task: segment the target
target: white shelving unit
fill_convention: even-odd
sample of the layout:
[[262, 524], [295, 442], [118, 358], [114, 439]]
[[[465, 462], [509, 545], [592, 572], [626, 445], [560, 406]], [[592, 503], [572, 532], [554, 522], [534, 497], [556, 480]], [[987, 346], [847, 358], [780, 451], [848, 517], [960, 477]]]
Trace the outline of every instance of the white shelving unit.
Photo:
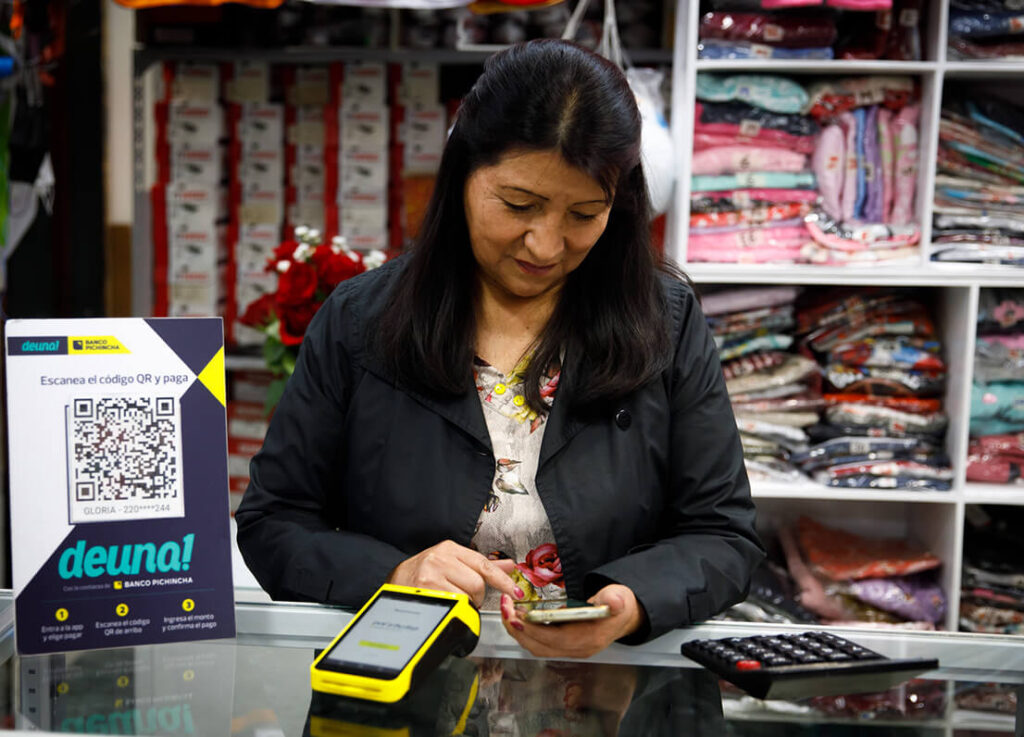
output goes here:
[[[697, 284], [789, 284], [829, 286], [843, 285], [927, 287], [933, 293], [949, 371], [945, 405], [951, 419], [945, 442], [957, 474], [951, 492], [928, 492], [833, 489], [808, 481], [799, 484], [755, 483], [753, 489], [763, 524], [767, 527], [807, 514], [829, 525], [874, 536], [908, 537], [925, 545], [945, 561], [941, 579], [950, 602], [944, 627], [957, 630], [965, 505], [971, 503], [1024, 504], [1024, 487], [965, 483], [965, 463], [969, 429], [970, 396], [979, 290], [986, 287], [1024, 287], [1024, 270], [1009, 267], [930, 262], [932, 210], [943, 90], [947, 79], [1008, 86], [1024, 81], [1024, 62], [966, 62], [946, 60], [948, 0], [927, 3], [928, 14], [922, 40], [924, 62], [877, 61], [703, 60], [697, 58], [700, 2], [678, 2], [673, 65], [671, 122], [678, 173], [673, 210], [670, 214], [666, 249]], [[920, 81], [922, 111], [919, 126], [920, 141], [916, 212], [922, 231], [920, 261], [911, 265], [846, 268], [834, 267], [692, 263], [686, 262], [696, 74], [700, 72], [735, 73], [778, 73], [802, 80], [830, 75], [908, 75]]]

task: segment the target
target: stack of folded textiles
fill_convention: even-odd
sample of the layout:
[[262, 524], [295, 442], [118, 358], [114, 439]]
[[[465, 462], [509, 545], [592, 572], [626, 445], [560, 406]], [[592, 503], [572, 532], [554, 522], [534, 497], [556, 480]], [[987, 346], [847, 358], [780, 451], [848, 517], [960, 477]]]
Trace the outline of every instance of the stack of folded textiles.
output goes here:
[[[957, 709], [1006, 715], [1008, 725], [1012, 729], [1014, 717], [1017, 713], [1017, 695], [1018, 685], [1009, 683], [977, 682], [962, 681], [958, 680], [954, 684], [954, 698]], [[1004, 734], [1011, 730], [996, 732], [991, 734]], [[983, 734], [978, 731], [972, 734]], [[959, 730], [955, 734], [962, 734]]]
[[920, 25], [925, 0], [775, 0], [710, 0], [710, 11], [702, 14], [699, 30], [698, 57], [708, 59], [742, 59], [763, 58], [808, 60], [865, 59], [919, 60], [921, 56]]
[[943, 261], [991, 262], [1024, 265], [1024, 216], [1020, 213], [1024, 199], [1024, 109], [992, 97], [974, 97], [955, 89], [947, 92], [947, 103], [943, 106], [935, 193], [933, 249], [932, 259]]
[[748, 473], [755, 480], [798, 482], [806, 480], [790, 461], [791, 454], [807, 451], [808, 437], [804, 429], [818, 422], [823, 402], [820, 389], [820, 371], [814, 360], [790, 351], [795, 326], [794, 303], [799, 291], [794, 287], [765, 287], [725, 290], [705, 295], [702, 304], [716, 342], [743, 447]]
[[797, 316], [801, 351], [817, 357], [824, 366], [826, 408], [822, 422], [805, 430], [813, 444], [806, 452], [792, 454], [791, 460], [822, 485], [845, 488], [949, 490], [954, 473], [942, 448], [948, 419], [941, 406], [946, 374], [941, 345], [928, 312], [910, 290], [867, 290], [834, 292], [800, 310]]
[[824, 81], [811, 86], [807, 111], [821, 126], [811, 163], [821, 197], [820, 206], [805, 218], [814, 244], [805, 250], [804, 259], [814, 263], [833, 265], [918, 261], [920, 230], [915, 221], [915, 198], [918, 168], [918, 121], [920, 110], [913, 79], [897, 76], [875, 76]]
[[[844, 695], [812, 697], [808, 702], [817, 711], [828, 715], [833, 718], [853, 719], [862, 724], [868, 722], [885, 720], [909, 722], [932, 719], [944, 719], [947, 709], [946, 682], [940, 680], [914, 679], [886, 691]], [[873, 725], [871, 732], [878, 728]]]
[[688, 261], [747, 263], [797, 262], [810, 239], [803, 219], [817, 198], [814, 175], [810, 173], [809, 162], [818, 126], [801, 112], [808, 100], [804, 87], [792, 80], [779, 76], [748, 74], [724, 76], [700, 73], [697, 79], [690, 228], [687, 250]]
[[893, 626], [932, 630], [941, 625], [946, 609], [946, 598], [936, 576], [943, 562], [932, 553], [903, 539], [885, 539], [867, 538], [844, 530], [828, 527], [808, 517], [800, 517], [793, 527], [783, 526], [778, 530], [779, 540], [785, 556], [787, 568], [796, 588], [796, 602], [827, 624], [871, 623], [877, 626]]
[[[833, 46], [837, 37], [836, 21], [832, 15], [772, 12], [779, 8], [805, 6], [809, 3], [798, 0], [763, 0], [759, 2], [716, 2], [712, 4], [718, 9], [704, 14], [700, 21], [698, 53], [700, 58], [727, 59], [765, 58], [823, 60], [834, 58]], [[744, 8], [751, 10], [760, 12], [745, 12]]]
[[979, 315], [971, 402], [970, 443], [967, 465], [967, 480], [994, 483], [1024, 483], [1024, 290], [998, 289], [984, 289], [979, 298]]
[[1024, 58], [1024, 10], [1018, 0], [950, 0], [949, 35], [948, 47], [950, 59], [995, 59]]
[[1021, 526], [1024, 522], [1024, 510], [1012, 507], [969, 506], [966, 517], [961, 597], [959, 620], [961, 630], [989, 633], [1024, 634], [1024, 546], [1020, 534]]
[[731, 607], [714, 618], [720, 620], [758, 622], [781, 624], [819, 624], [819, 617], [798, 603], [795, 584], [784, 564], [769, 558], [761, 563], [752, 575], [750, 587], [747, 597], [744, 601]]

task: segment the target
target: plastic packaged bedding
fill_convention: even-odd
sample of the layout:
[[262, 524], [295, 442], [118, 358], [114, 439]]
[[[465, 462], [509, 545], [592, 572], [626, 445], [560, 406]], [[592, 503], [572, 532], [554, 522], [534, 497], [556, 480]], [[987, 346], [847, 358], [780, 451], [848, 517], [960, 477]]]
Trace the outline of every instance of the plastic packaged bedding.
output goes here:
[[820, 15], [810, 16], [733, 12], [709, 12], [702, 15], [698, 32], [701, 39], [716, 39], [732, 41], [746, 41], [788, 48], [831, 47], [836, 39], [836, 27], [833, 17]]
[[840, 392], [862, 393], [885, 396], [939, 396], [945, 388], [945, 372], [912, 370], [895, 368], [857, 367], [840, 364], [829, 364], [825, 370], [825, 379]]
[[938, 341], [925, 338], [902, 336], [869, 338], [836, 346], [829, 352], [828, 359], [829, 363], [878, 367], [896, 367], [929, 370], [945, 370], [945, 365], [939, 354], [941, 345]]
[[697, 76], [696, 87], [696, 97], [701, 100], [716, 102], [740, 101], [772, 112], [793, 114], [800, 113], [808, 102], [808, 94], [800, 84], [788, 78], [771, 75], [755, 74], [720, 75], [700, 72]]
[[946, 598], [934, 575], [926, 574], [880, 578], [869, 578], [851, 582], [846, 589], [850, 594], [871, 605], [912, 621], [927, 621], [938, 623], [944, 619], [946, 608]]
[[936, 556], [904, 539], [863, 537], [847, 531], [828, 527], [807, 517], [799, 517], [796, 529], [797, 540], [808, 564], [812, 570], [834, 581], [840, 581], [898, 575], [907, 575], [936, 568], [941, 565], [941, 560]]
[[700, 41], [697, 48], [698, 58], [707, 59], [791, 59], [814, 60], [830, 60], [834, 58], [834, 51], [830, 46], [816, 47], [788, 48], [746, 41], [725, 41], [708, 38]]
[[948, 417], [944, 412], [922, 413], [905, 412], [886, 407], [863, 404], [841, 404], [828, 407], [823, 415], [827, 421], [835, 425], [871, 428], [892, 433], [913, 432], [921, 434], [940, 435], [944, 433], [948, 423]]

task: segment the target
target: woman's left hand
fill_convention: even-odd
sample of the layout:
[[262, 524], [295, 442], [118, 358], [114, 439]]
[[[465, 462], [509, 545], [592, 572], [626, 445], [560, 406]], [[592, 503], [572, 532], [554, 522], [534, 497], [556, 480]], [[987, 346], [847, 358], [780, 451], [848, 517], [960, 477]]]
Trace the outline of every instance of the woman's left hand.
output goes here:
[[587, 658], [601, 651], [613, 642], [637, 630], [644, 623], [645, 613], [630, 588], [619, 584], [608, 584], [587, 601], [596, 605], [605, 604], [609, 605], [609, 616], [603, 619], [557, 624], [536, 624], [525, 621], [521, 613], [515, 609], [514, 601], [506, 595], [501, 596], [501, 607], [503, 622], [507, 631], [523, 647], [536, 657], [555, 658], [565, 657]]

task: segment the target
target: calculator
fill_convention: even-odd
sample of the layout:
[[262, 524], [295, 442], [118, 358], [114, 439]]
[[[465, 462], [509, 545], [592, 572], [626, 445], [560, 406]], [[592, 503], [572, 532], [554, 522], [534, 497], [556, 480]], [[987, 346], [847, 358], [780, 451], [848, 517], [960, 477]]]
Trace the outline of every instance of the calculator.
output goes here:
[[687, 641], [681, 645], [682, 654], [753, 696], [762, 699], [795, 699], [817, 696], [883, 691], [938, 666], [938, 659], [891, 659], [848, 640], [828, 632], [805, 632], [800, 634], [787, 634]]

